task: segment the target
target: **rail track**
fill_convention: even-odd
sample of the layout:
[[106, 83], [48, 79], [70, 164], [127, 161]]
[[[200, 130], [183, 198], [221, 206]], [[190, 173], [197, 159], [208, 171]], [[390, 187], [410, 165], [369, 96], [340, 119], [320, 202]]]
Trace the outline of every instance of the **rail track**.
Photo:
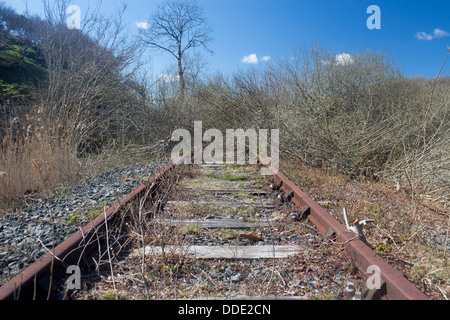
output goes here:
[[[75, 299], [102, 298], [99, 288], [104, 288], [104, 292], [114, 292], [114, 298], [182, 299], [201, 298], [261, 299], [265, 298], [290, 299], [320, 298], [331, 297], [341, 299], [363, 299], [394, 299], [425, 300], [429, 298], [373, 251], [354, 233], [341, 224], [316, 202], [311, 199], [282, 173], [269, 166], [273, 176], [264, 177], [259, 175], [259, 166], [219, 164], [188, 166], [180, 163], [172, 163], [104, 212], [0, 288], [0, 300], [25, 299]], [[79, 266], [82, 287], [68, 288], [68, 281], [75, 278], [68, 271], [69, 266]]]

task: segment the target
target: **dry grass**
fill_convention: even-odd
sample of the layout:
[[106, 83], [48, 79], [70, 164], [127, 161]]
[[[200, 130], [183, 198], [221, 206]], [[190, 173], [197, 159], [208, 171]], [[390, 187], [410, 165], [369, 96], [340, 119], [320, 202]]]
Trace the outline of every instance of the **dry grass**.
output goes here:
[[[337, 270], [346, 278], [358, 282], [355, 271], [351, 266], [341, 264], [344, 259], [341, 253], [327, 243], [318, 240], [317, 247], [306, 248], [301, 254], [280, 260], [270, 259], [249, 260], [233, 259], [209, 259], [200, 261], [189, 255], [167, 249], [164, 254], [154, 252], [144, 256], [128, 255], [122, 260], [113, 262], [114, 272], [104, 267], [104, 272], [90, 281], [83, 281], [84, 290], [76, 293], [71, 298], [83, 300], [134, 300], [197, 299], [232, 298], [242, 296], [303, 296], [307, 298], [318, 298], [316, 292], [322, 292], [320, 299], [346, 299], [343, 295], [343, 286], [334, 281]], [[148, 244], [162, 245], [161, 241], [164, 237], [165, 244], [174, 244], [177, 248], [189, 245], [190, 239], [196, 235], [178, 227], [163, 227], [157, 220], [149, 223], [143, 238], [134, 231], [132, 248], [142, 246], [142, 239]], [[298, 285], [299, 279], [316, 275], [316, 284], [313, 288], [304, 284]], [[242, 281], [232, 281], [226, 270], [231, 270], [233, 275], [242, 274]]]
[[375, 219], [374, 223], [365, 227], [364, 231], [370, 246], [397, 268], [411, 281], [418, 286], [433, 299], [448, 299], [450, 290], [450, 269], [448, 265], [448, 257], [449, 253], [445, 245], [437, 244], [436, 239], [447, 241], [449, 236], [449, 223], [448, 204], [427, 202], [419, 202], [410, 196], [403, 185], [391, 186], [362, 179], [351, 179], [346, 175], [327, 170], [312, 167], [299, 162], [295, 159], [283, 159], [281, 168], [300, 188], [317, 201], [328, 201], [324, 206], [337, 220], [344, 224], [342, 211], [344, 207], [347, 209], [350, 222], [365, 219]]
[[10, 128], [18, 123], [15, 119], [5, 131], [7, 133], [1, 138], [0, 145], [0, 172], [2, 172], [0, 179], [0, 200], [2, 209], [9, 205], [26, 203], [29, 195], [56, 189], [64, 185], [76, 182], [80, 177], [81, 167], [76, 156], [76, 148], [70, 143], [52, 135], [45, 127], [40, 127], [30, 124], [21, 127], [26, 128], [26, 132], [19, 132]]
[[7, 123], [0, 121], [0, 208], [4, 210], [9, 207], [28, 205], [28, 199], [37, 193], [50, 192], [76, 183], [85, 178], [92, 178], [111, 169], [138, 163], [144, 163], [151, 159], [156, 161], [167, 158], [165, 152], [168, 141], [162, 140], [146, 146], [129, 144], [125, 146], [113, 143], [104, 147], [100, 154], [91, 154], [82, 158], [78, 158], [77, 151], [78, 142], [70, 137], [59, 137], [65, 133], [54, 134], [49, 128], [45, 126], [39, 114], [28, 114], [22, 119], [16, 117]]
[[[352, 266], [344, 263], [345, 259], [341, 251], [332, 246], [323, 238], [317, 235], [317, 243], [313, 246], [304, 249], [301, 254], [282, 260], [268, 259], [253, 260], [229, 259], [215, 259], [199, 260], [179, 250], [193, 244], [198, 236], [204, 242], [208, 239], [213, 242], [228, 241], [231, 245], [236, 237], [230, 237], [226, 230], [205, 230], [205, 228], [166, 225], [163, 220], [172, 214], [179, 218], [195, 218], [198, 212], [192, 208], [180, 206], [172, 212], [165, 207], [164, 212], [157, 210], [157, 201], [144, 203], [140, 200], [131, 207], [126, 224], [129, 246], [129, 250], [149, 245], [166, 246], [163, 252], [155, 252], [147, 254], [131, 254], [113, 262], [113, 273], [108, 267], [90, 281], [83, 281], [84, 290], [73, 294], [72, 299], [105, 300], [163, 299], [219, 299], [243, 296], [303, 296], [307, 298], [334, 299], [344, 299], [343, 292], [345, 284], [336, 282], [338, 272], [347, 279], [352, 279], [355, 283], [358, 279]], [[191, 177], [192, 173], [186, 172], [175, 178], [172, 182], [167, 181], [157, 198], [162, 201], [166, 200], [164, 191], [174, 188], [169, 199], [186, 199], [186, 195], [176, 180], [183, 176]], [[306, 226], [305, 221], [294, 227], [291, 223], [287, 228], [272, 229], [271, 233], [276, 232], [280, 237], [279, 241], [288, 241], [289, 236], [302, 234], [301, 229], [309, 235], [313, 228]], [[230, 272], [234, 275], [241, 274], [242, 280], [232, 280]], [[307, 285], [305, 281], [312, 281], [316, 283]]]
[[[138, 258], [129, 258], [121, 265], [116, 265], [116, 289], [113, 288], [111, 281], [104, 281], [77, 295], [76, 299], [89, 300], [134, 300], [149, 299], [154, 300], [177, 299], [214, 299], [235, 298], [241, 296], [265, 297], [276, 296], [303, 296], [307, 298], [317, 298], [314, 289], [320, 290], [324, 299], [343, 299], [343, 288], [333, 281], [333, 275], [336, 270], [341, 270], [340, 259], [335, 257], [335, 253], [327, 244], [328, 252], [326, 248], [320, 255], [315, 254], [316, 250], [311, 250], [302, 255], [294, 256], [278, 261], [271, 259], [249, 260], [209, 260], [201, 261], [185, 255], [175, 254], [169, 254], [163, 259], [161, 255], [153, 255], [148, 257], [145, 264], [146, 272], [144, 278], [139, 267], [142, 261]], [[311, 273], [318, 274], [318, 284], [313, 288], [294, 284], [296, 279], [300, 279]], [[226, 273], [227, 268], [235, 274], [240, 273], [244, 279], [234, 283]], [[343, 274], [347, 277], [353, 277], [351, 268], [347, 268]], [[145, 290], [144, 281], [146, 282], [148, 291]], [[328, 262], [325, 266], [322, 261]]]

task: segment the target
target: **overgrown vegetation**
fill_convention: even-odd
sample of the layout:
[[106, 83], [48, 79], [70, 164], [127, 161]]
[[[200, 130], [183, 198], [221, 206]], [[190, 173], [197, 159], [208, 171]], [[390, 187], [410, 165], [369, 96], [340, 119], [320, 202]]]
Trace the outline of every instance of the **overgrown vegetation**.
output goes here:
[[[2, 103], [35, 105], [22, 116], [9, 109], [8, 116], [2, 116], [2, 158], [0, 170], [5, 173], [1, 179], [3, 201], [22, 197], [22, 190], [13, 193], [7, 181], [20, 181], [14, 175], [13, 162], [21, 160], [17, 152], [29, 139], [39, 139], [54, 155], [65, 154], [64, 167], [46, 164], [49, 168], [57, 166], [61, 176], [50, 179], [33, 169], [32, 162], [49, 161], [45, 152], [37, 152], [41, 159], [30, 156], [23, 164], [15, 163], [14, 168], [28, 168], [23, 174], [35, 182], [25, 189], [40, 189], [69, 181], [88, 170], [85, 160], [94, 155], [102, 157], [111, 150], [119, 152], [133, 145], [140, 151], [157, 142], [165, 148], [174, 129], [185, 128], [192, 130], [194, 120], [203, 121], [203, 128], [216, 128], [224, 132], [227, 128], [280, 129], [281, 155], [293, 155], [303, 162], [322, 168], [334, 168], [353, 178], [362, 176], [406, 189], [416, 203], [428, 199], [448, 203], [450, 121], [448, 113], [450, 80], [437, 74], [436, 79], [407, 78], [399, 70], [394, 61], [381, 52], [354, 52], [348, 61], [336, 61], [336, 52], [317, 46], [295, 50], [286, 61], [271, 62], [263, 69], [250, 69], [230, 75], [204, 73], [204, 62], [200, 56], [187, 55], [177, 56], [168, 78], [152, 83], [149, 77], [140, 74], [141, 54], [147, 46], [153, 48], [157, 43], [148, 34], [136, 39], [127, 37], [122, 21], [125, 7], [112, 18], [100, 17], [97, 8], [85, 16], [81, 30], [69, 30], [65, 25], [67, 0], [46, 1], [46, 18], [19, 15], [5, 5], [1, 6], [0, 84], [2, 88]], [[210, 29], [199, 7], [180, 0], [183, 10], [196, 10], [196, 17], [205, 28], [203, 42], [197, 43], [200, 48], [210, 41]], [[159, 8], [170, 15], [174, 3]], [[46, 144], [40, 136], [49, 137]], [[154, 17], [161, 16], [162, 12], [155, 12]]]
[[435, 199], [448, 200], [449, 120], [449, 79], [421, 80], [406, 78], [395, 68], [394, 64], [381, 53], [367, 52], [352, 54], [353, 62], [341, 65], [334, 60], [335, 52], [314, 47], [310, 49], [298, 50], [291, 59], [283, 63], [273, 64], [262, 71], [252, 70], [237, 74], [230, 80], [219, 75], [197, 90], [203, 102], [200, 114], [209, 116], [204, 121], [208, 123], [207, 127], [280, 128], [281, 152], [294, 154], [303, 161], [316, 166], [337, 168], [352, 177], [363, 176], [373, 179], [393, 182], [406, 186], [416, 199], [425, 194], [434, 195]]
[[[287, 60], [269, 63], [263, 68], [237, 72], [231, 75], [205, 73], [203, 58], [174, 50], [185, 46], [181, 39], [169, 45], [176, 62], [165, 77], [153, 83], [150, 76], [141, 73], [142, 55], [147, 47], [154, 48], [162, 40], [149, 32], [136, 39], [128, 36], [122, 20], [126, 7], [119, 9], [114, 17], [101, 17], [98, 7], [84, 14], [81, 31], [66, 28], [68, 0], [45, 0], [46, 14], [43, 18], [19, 14], [0, 2], [0, 216], [10, 206], [27, 204], [30, 194], [59, 189], [123, 163], [135, 163], [161, 153], [170, 154], [169, 141], [173, 130], [181, 128], [193, 130], [193, 121], [203, 121], [203, 129], [280, 129], [281, 169], [314, 199], [329, 201], [325, 208], [340, 220], [343, 206], [347, 208], [351, 220], [371, 218], [375, 222], [364, 230], [370, 246], [396, 266], [412, 281], [433, 298], [448, 298], [448, 262], [450, 154], [450, 78], [442, 77], [438, 69], [436, 79], [407, 78], [403, 75], [394, 61], [381, 52], [354, 52], [346, 62], [336, 60], [336, 52], [317, 46], [295, 50]], [[174, 292], [175, 297], [192, 297], [214, 292], [202, 283], [218, 281], [226, 268], [197, 266], [195, 270], [186, 269], [189, 261], [184, 257], [167, 254], [152, 260], [142, 256], [141, 264], [133, 265], [134, 278], [116, 278], [117, 286], [141, 287], [143, 298], [165, 298]], [[156, 213], [156, 208], [147, 208], [137, 204], [129, 226], [132, 241], [143, 247], [151, 242], [163, 246], [172, 241], [182, 245], [185, 236], [195, 236], [203, 230], [197, 226], [175, 231], [173, 227], [162, 227], [158, 219], [146, 220], [146, 215]], [[207, 47], [211, 31], [198, 6], [191, 6], [189, 0], [175, 0], [164, 6], [152, 18], [171, 17], [171, 8], [194, 9], [200, 38], [195, 47]], [[267, 286], [253, 281], [255, 292], [267, 294], [278, 291], [270, 277], [277, 270], [273, 267], [267, 275]], [[248, 184], [247, 176], [235, 174], [233, 166], [223, 165], [231, 173], [213, 177]], [[217, 207], [191, 207], [183, 213], [196, 217], [220, 211]], [[113, 273], [112, 286], [101, 298], [107, 299], [128, 298], [117, 291]], [[185, 273], [191, 276], [193, 287], [180, 288], [176, 275]], [[220, 208], [222, 214], [235, 215], [247, 212], [252, 208]], [[76, 214], [67, 217], [68, 224], [77, 222]], [[443, 66], [450, 52], [443, 52]], [[165, 293], [159, 290], [161, 283], [168, 289]], [[156, 274], [162, 283], [152, 282]], [[201, 187], [208, 187], [209, 182], [204, 180]], [[92, 209], [92, 218], [100, 212]], [[213, 279], [203, 269], [218, 277]]]
[[135, 76], [135, 70], [139, 66], [138, 41], [128, 38], [124, 31], [122, 17], [125, 7], [118, 11], [116, 16], [107, 18], [100, 15], [97, 8], [87, 13], [80, 30], [66, 28], [68, 0], [63, 0], [45, 1], [45, 18], [19, 15], [4, 4], [0, 3], [0, 103], [5, 104], [0, 111], [0, 138], [1, 146], [0, 169], [2, 173], [0, 199], [6, 204], [22, 201], [26, 192], [40, 192], [53, 189], [77, 181], [89, 170], [84, 164], [87, 157], [101, 153], [103, 149], [124, 148], [129, 144], [148, 145], [155, 140], [148, 129], [147, 94]]
[[448, 208], [434, 201], [424, 201], [412, 204], [410, 195], [401, 185], [399, 188], [380, 183], [374, 183], [361, 179], [352, 179], [346, 175], [329, 168], [327, 170], [299, 162], [297, 157], [285, 157], [281, 163], [281, 170], [290, 176], [293, 182], [302, 187], [302, 189], [316, 201], [327, 201], [326, 208], [329, 213], [344, 225], [343, 208], [347, 209], [349, 221], [373, 219], [373, 223], [363, 226], [363, 230], [369, 246], [400, 271], [412, 282], [433, 299], [448, 299], [450, 272], [448, 265], [448, 249], [447, 242], [449, 234]]

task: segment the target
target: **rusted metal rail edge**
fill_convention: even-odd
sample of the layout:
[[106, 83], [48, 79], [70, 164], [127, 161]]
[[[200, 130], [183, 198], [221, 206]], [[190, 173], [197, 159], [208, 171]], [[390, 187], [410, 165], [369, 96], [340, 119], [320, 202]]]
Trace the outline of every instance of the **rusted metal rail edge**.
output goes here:
[[67, 266], [80, 261], [81, 257], [90, 254], [98, 245], [98, 241], [89, 241], [105, 227], [106, 223], [115, 218], [117, 212], [121, 210], [125, 205], [145, 194], [148, 191], [150, 195], [158, 186], [159, 182], [179, 164], [183, 161], [181, 158], [167, 166], [156, 174], [149, 178], [148, 185], [142, 184], [118, 202], [113, 205], [91, 222], [86, 225], [39, 259], [1, 287], [0, 288], [0, 300], [17, 300], [46, 299], [53, 285], [63, 278], [66, 274]]
[[430, 300], [427, 296], [403, 276], [399, 271], [389, 264], [379, 255], [358, 238], [356, 234], [350, 231], [323, 208], [318, 203], [313, 200], [281, 172], [265, 162], [260, 161], [261, 159], [258, 154], [259, 164], [271, 170], [277, 184], [286, 195], [287, 200], [292, 202], [303, 211], [305, 211], [309, 220], [313, 223], [321, 234], [332, 235], [336, 243], [344, 247], [351, 261], [358, 269], [363, 278], [367, 278], [373, 274], [373, 270], [368, 273], [369, 266], [375, 266], [379, 268], [381, 281], [381, 285], [379, 289], [366, 290], [366, 299], [412, 300]]

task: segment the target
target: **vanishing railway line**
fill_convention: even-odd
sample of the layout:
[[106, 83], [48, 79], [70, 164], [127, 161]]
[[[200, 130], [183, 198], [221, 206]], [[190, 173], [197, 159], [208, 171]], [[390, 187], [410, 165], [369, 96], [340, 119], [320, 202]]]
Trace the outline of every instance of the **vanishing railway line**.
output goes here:
[[[305, 194], [285, 176], [275, 170], [273, 176], [263, 177], [256, 166], [219, 164], [192, 166], [172, 163], [99, 216], [0, 288], [0, 300], [13, 299], [59, 299], [66, 297], [77, 299], [102, 298], [101, 289], [105, 292], [114, 292], [114, 297], [127, 299], [232, 298], [258, 299], [268, 297], [286, 299], [324, 298], [351, 299], [356, 294], [349, 289], [361, 292], [361, 299], [428, 299], [425, 295], [372, 250], [355, 234], [339, 223], [324, 209]], [[73, 279], [67, 272], [69, 266], [79, 266], [82, 286], [68, 291], [68, 278]], [[377, 288], [367, 288], [368, 277]], [[374, 265], [378, 273], [369, 273]]]

